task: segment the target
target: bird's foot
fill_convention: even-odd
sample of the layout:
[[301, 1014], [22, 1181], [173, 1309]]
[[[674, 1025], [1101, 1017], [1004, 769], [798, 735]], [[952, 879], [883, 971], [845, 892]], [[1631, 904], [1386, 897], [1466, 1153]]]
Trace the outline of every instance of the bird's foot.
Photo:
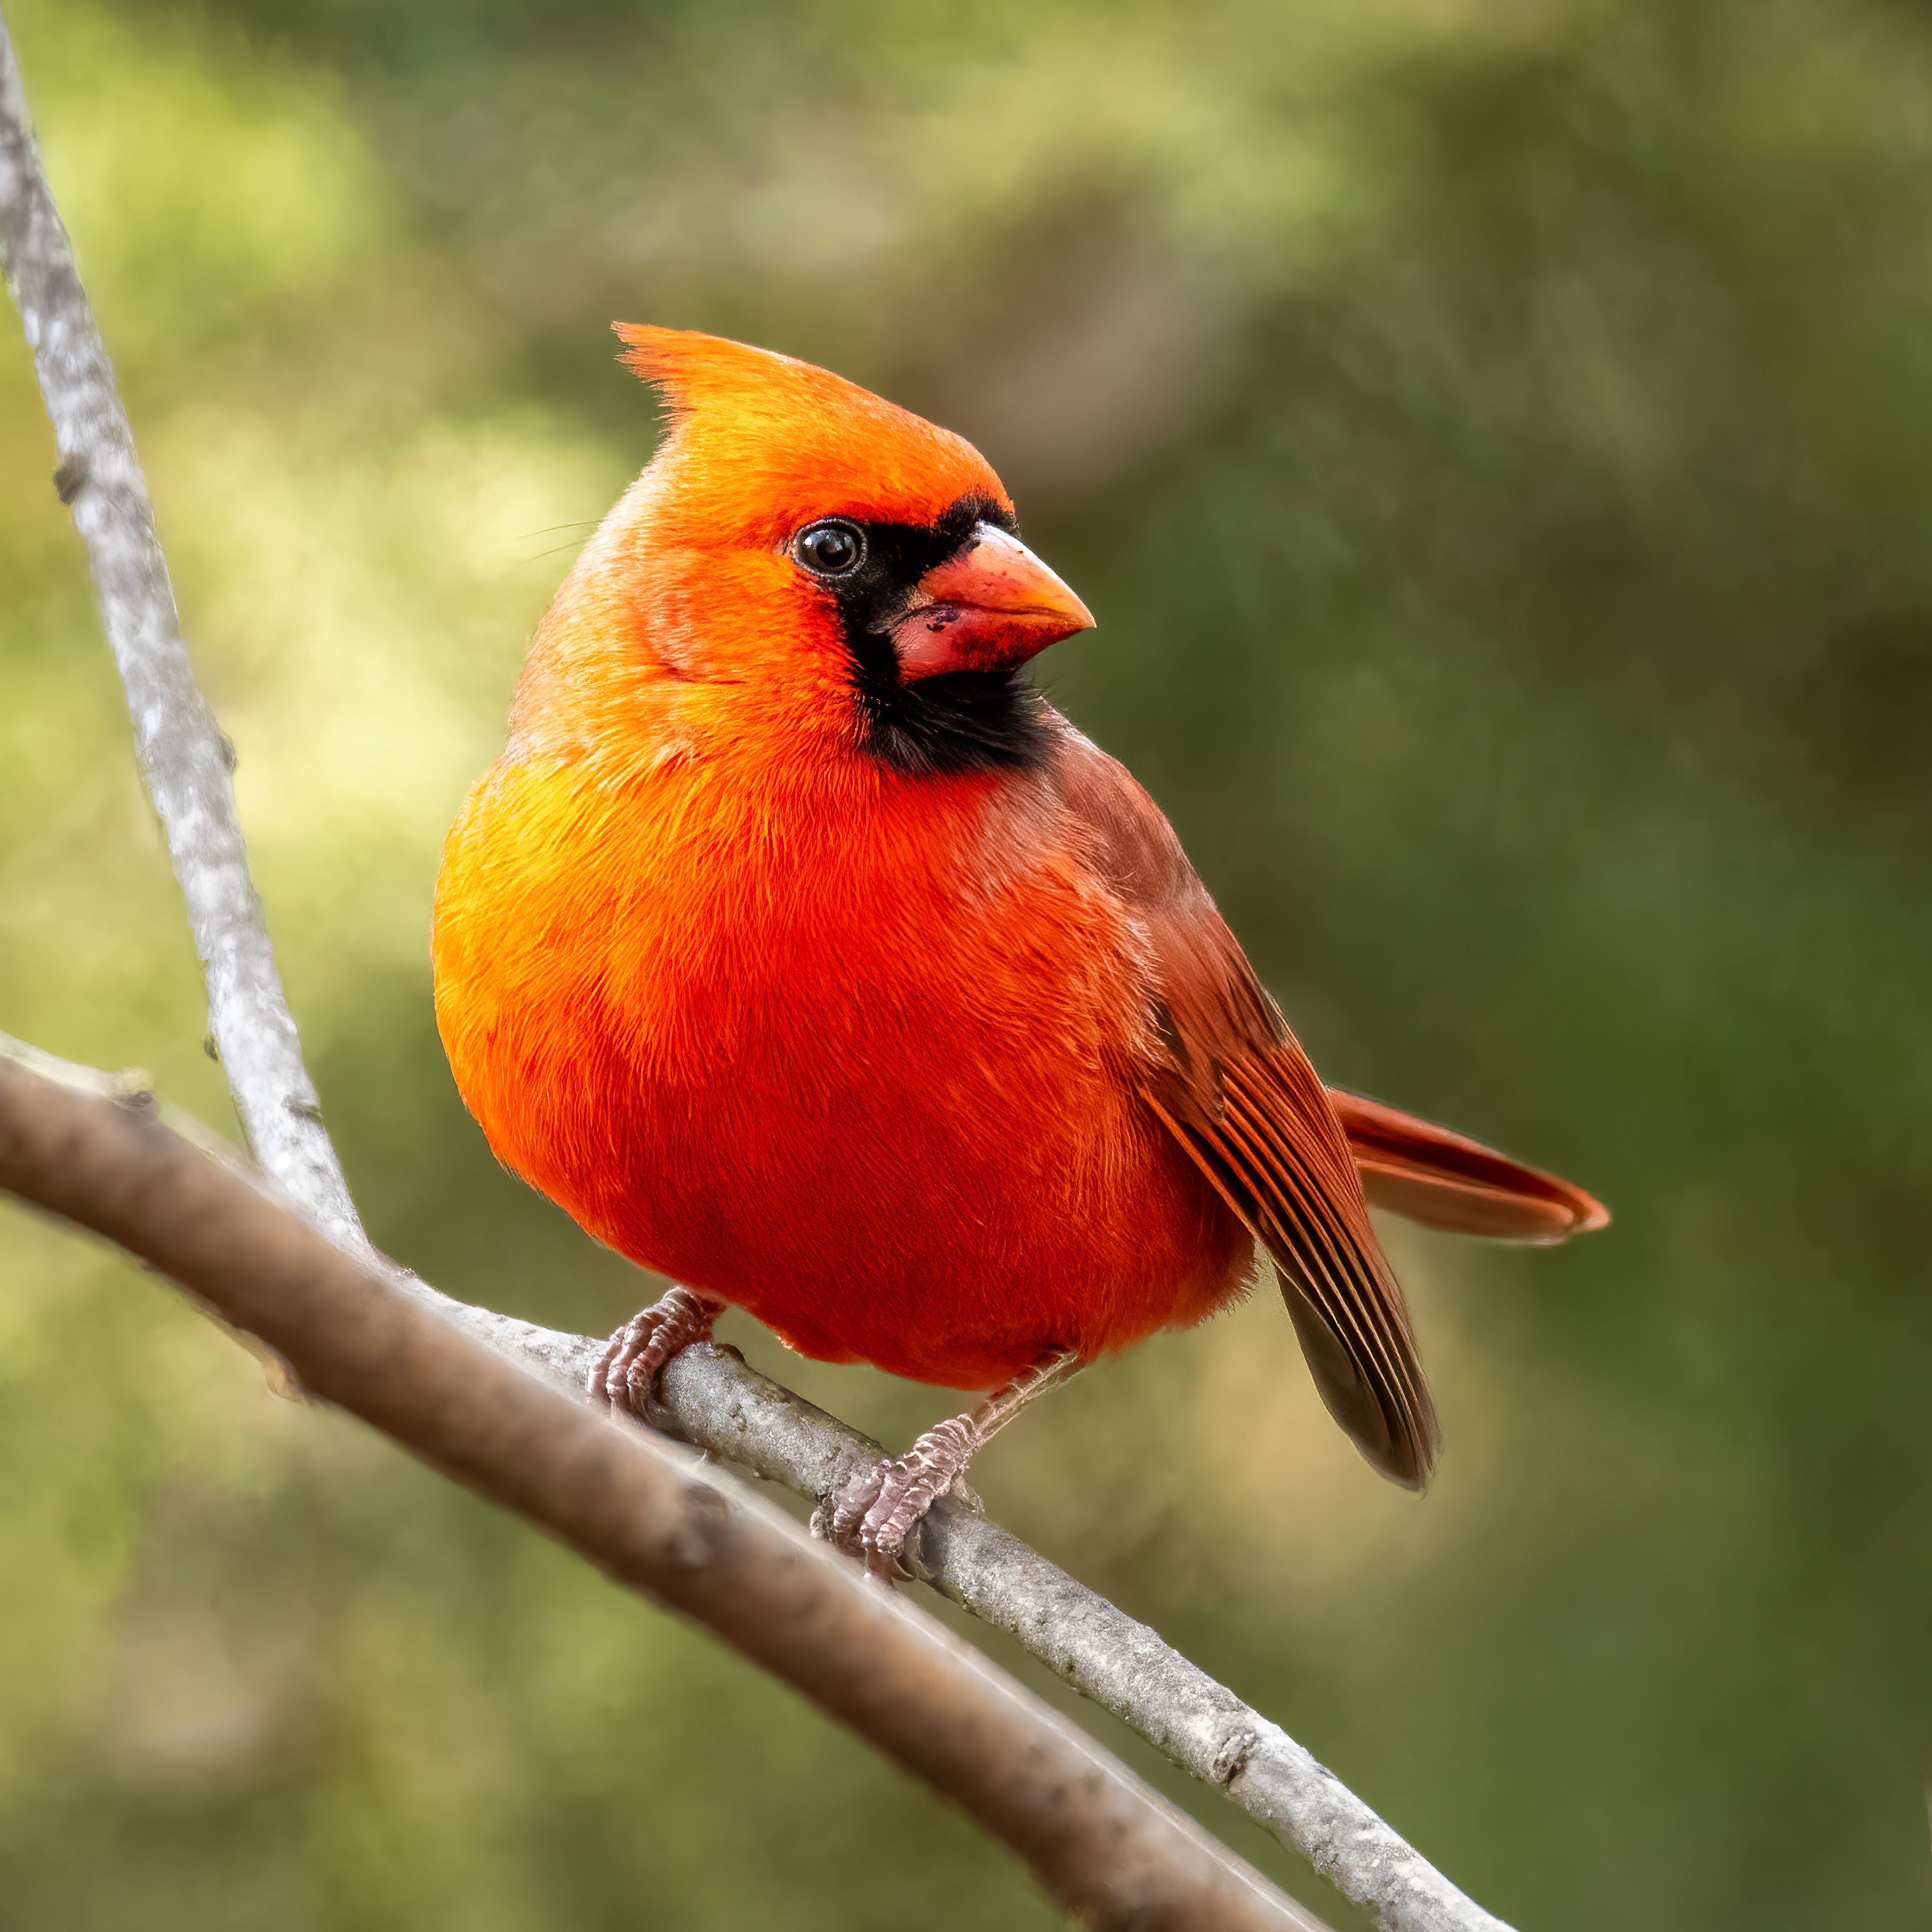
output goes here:
[[902, 1555], [906, 1539], [938, 1496], [956, 1485], [974, 1502], [962, 1478], [982, 1438], [972, 1417], [962, 1416], [944, 1421], [920, 1436], [905, 1456], [869, 1466], [850, 1478], [832, 1502], [828, 1519], [821, 1510], [813, 1526], [832, 1543], [863, 1560], [868, 1577], [885, 1587], [913, 1577]]
[[812, 1531], [864, 1561], [868, 1577], [889, 1589], [896, 1581], [913, 1580], [902, 1556], [906, 1540], [938, 1497], [950, 1489], [976, 1510], [982, 1506], [964, 1478], [974, 1455], [1027, 1403], [1078, 1371], [1084, 1359], [1076, 1349], [1048, 1351], [1016, 1378], [994, 1392], [969, 1414], [944, 1420], [920, 1437], [904, 1456], [880, 1462], [859, 1472], [813, 1514]]
[[727, 1305], [674, 1285], [656, 1303], [642, 1310], [613, 1335], [586, 1381], [592, 1400], [648, 1421], [648, 1408], [655, 1399], [656, 1380], [667, 1362], [691, 1343], [710, 1339], [715, 1321]]

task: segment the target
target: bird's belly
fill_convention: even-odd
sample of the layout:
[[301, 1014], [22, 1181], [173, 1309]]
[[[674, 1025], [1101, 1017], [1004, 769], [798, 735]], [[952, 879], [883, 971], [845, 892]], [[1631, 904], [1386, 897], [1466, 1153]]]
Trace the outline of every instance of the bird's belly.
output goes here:
[[[1043, 863], [992, 886], [919, 871], [916, 859], [843, 825], [837, 850], [800, 854], [753, 878], [728, 870], [743, 838], [706, 838], [699, 864], [652, 840], [664, 818], [610, 818], [637, 847], [590, 867], [560, 842], [514, 856], [524, 899], [513, 924], [494, 914], [508, 826], [533, 815], [496, 809], [488, 787], [452, 837], [436, 918], [439, 1020], [458, 1082], [500, 1157], [602, 1238], [644, 1266], [745, 1306], [801, 1352], [963, 1389], [992, 1385], [1053, 1350], [1105, 1354], [1160, 1328], [1197, 1322], [1240, 1290], [1252, 1246], [1246, 1232], [1135, 1091], [1146, 996], [1118, 909], [1076, 867]], [[622, 896], [590, 896], [582, 880], [600, 874], [630, 881]]]
[[1013, 1068], [1010, 1084], [942, 1078], [933, 1060], [904, 1071], [929, 1077], [854, 1086], [822, 1064], [760, 1064], [748, 1055], [704, 1089], [644, 1087], [631, 1116], [626, 1185], [603, 1232], [619, 1249], [660, 1272], [741, 1304], [801, 1352], [827, 1360], [863, 1359], [911, 1378], [964, 1388], [992, 1386], [1052, 1351], [1101, 1354], [1162, 1327], [1202, 1319], [1239, 1286], [1250, 1244], [1244, 1232], [1156, 1123], [1142, 1124], [1130, 1096], [1034, 1064]]

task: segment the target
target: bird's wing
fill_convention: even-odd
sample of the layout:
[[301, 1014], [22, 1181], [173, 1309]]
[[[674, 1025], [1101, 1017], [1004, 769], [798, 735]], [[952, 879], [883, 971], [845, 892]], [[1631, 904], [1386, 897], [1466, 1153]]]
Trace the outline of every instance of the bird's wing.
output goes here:
[[1133, 915], [1147, 946], [1153, 1041], [1143, 1073], [1142, 1096], [1274, 1260], [1304, 1354], [1326, 1406], [1371, 1462], [1398, 1483], [1420, 1488], [1430, 1471], [1438, 1430], [1400, 1289], [1372, 1230], [1353, 1154], [1330, 1099], [1192, 868], [1165, 818], [1126, 770], [1068, 728], [1054, 769], [1055, 786], [1084, 857]]
[[1364, 1096], [1330, 1088], [1328, 1096], [1347, 1138], [1369, 1203], [1441, 1230], [1538, 1244], [1551, 1244], [1608, 1224], [1609, 1211], [1582, 1190], [1552, 1174], [1517, 1162], [1472, 1139]]

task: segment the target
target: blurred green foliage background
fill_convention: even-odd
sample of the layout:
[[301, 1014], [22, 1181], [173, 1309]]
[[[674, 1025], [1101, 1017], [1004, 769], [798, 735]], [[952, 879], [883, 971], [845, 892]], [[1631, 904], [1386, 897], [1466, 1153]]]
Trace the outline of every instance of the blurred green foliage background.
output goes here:
[[[1150, 785], [1325, 1072], [1575, 1174], [1616, 1209], [1610, 1232], [1556, 1254], [1477, 1249], [1393, 1228], [1448, 1430], [1441, 1479], [1420, 1503], [1378, 1485], [1318, 1412], [1279, 1307], [1264, 1300], [1076, 1382], [988, 1454], [980, 1484], [998, 1514], [1283, 1722], [1479, 1898], [1523, 1928], [1899, 1927], [1926, 1922], [1932, 1742], [1932, 1318], [1922, 1241], [1932, 1131], [1932, 17], [1900, 0], [9, 0], [50, 172], [130, 404], [200, 670], [232, 736], [261, 890], [332, 1124], [376, 1238], [452, 1293], [601, 1331], [642, 1298], [639, 1280], [494, 1166], [444, 1072], [430, 1019], [424, 926], [441, 832], [499, 739], [522, 646], [576, 544], [650, 453], [654, 416], [604, 331], [614, 316], [715, 328], [821, 361], [973, 436], [1102, 629], [1044, 661], [1056, 699]], [[340, 1420], [274, 1400], [250, 1360], [158, 1286], [63, 1232], [8, 1211], [0, 1245], [0, 1926], [88, 1929], [1000, 1927], [1053, 1922], [1004, 1857], [787, 1695]], [[0, 332], [0, 1026], [76, 1059], [148, 1066], [170, 1098], [232, 1130], [183, 917], [145, 801], [24, 346]], [[944, 1394], [799, 1363], [740, 1321], [752, 1359], [896, 1442], [945, 1410]], [[1216, 1828], [1344, 1924], [1340, 1902], [1231, 1811], [1166, 1778]]]

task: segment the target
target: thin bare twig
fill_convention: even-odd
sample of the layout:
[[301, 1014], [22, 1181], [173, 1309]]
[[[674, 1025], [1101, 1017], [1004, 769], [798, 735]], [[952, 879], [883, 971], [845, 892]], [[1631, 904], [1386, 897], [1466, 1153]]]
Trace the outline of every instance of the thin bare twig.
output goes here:
[[[21, 312], [63, 459], [56, 480], [86, 541], [106, 628], [126, 682], [140, 753], [208, 971], [212, 1024], [246, 1132], [264, 1167], [316, 1228], [420, 1302], [574, 1398], [599, 1344], [448, 1300], [369, 1250], [321, 1118], [273, 962], [235, 813], [226, 746], [192, 676], [132, 439], [34, 148], [10, 45], [0, 22], [0, 256]], [[990, 1522], [947, 1498], [934, 1510], [909, 1555], [923, 1580], [998, 1628], [1304, 1855], [1388, 1932], [1505, 1932], [1290, 1737], [1122, 1612]], [[880, 1447], [748, 1368], [731, 1350], [688, 1349], [665, 1373], [662, 1426], [802, 1495], [823, 1499]]]
[[141, 768], [164, 827], [209, 989], [209, 1023], [247, 1137], [258, 1159], [324, 1232], [352, 1250], [364, 1246], [364, 1234], [322, 1116], [277, 972], [260, 902], [253, 889], [231, 782], [232, 751], [198, 688], [179, 627], [172, 586], [125, 411], [41, 166], [10, 36], [0, 19], [0, 262], [22, 320], [60, 455], [53, 482], [86, 544], [104, 628], [124, 682]]

